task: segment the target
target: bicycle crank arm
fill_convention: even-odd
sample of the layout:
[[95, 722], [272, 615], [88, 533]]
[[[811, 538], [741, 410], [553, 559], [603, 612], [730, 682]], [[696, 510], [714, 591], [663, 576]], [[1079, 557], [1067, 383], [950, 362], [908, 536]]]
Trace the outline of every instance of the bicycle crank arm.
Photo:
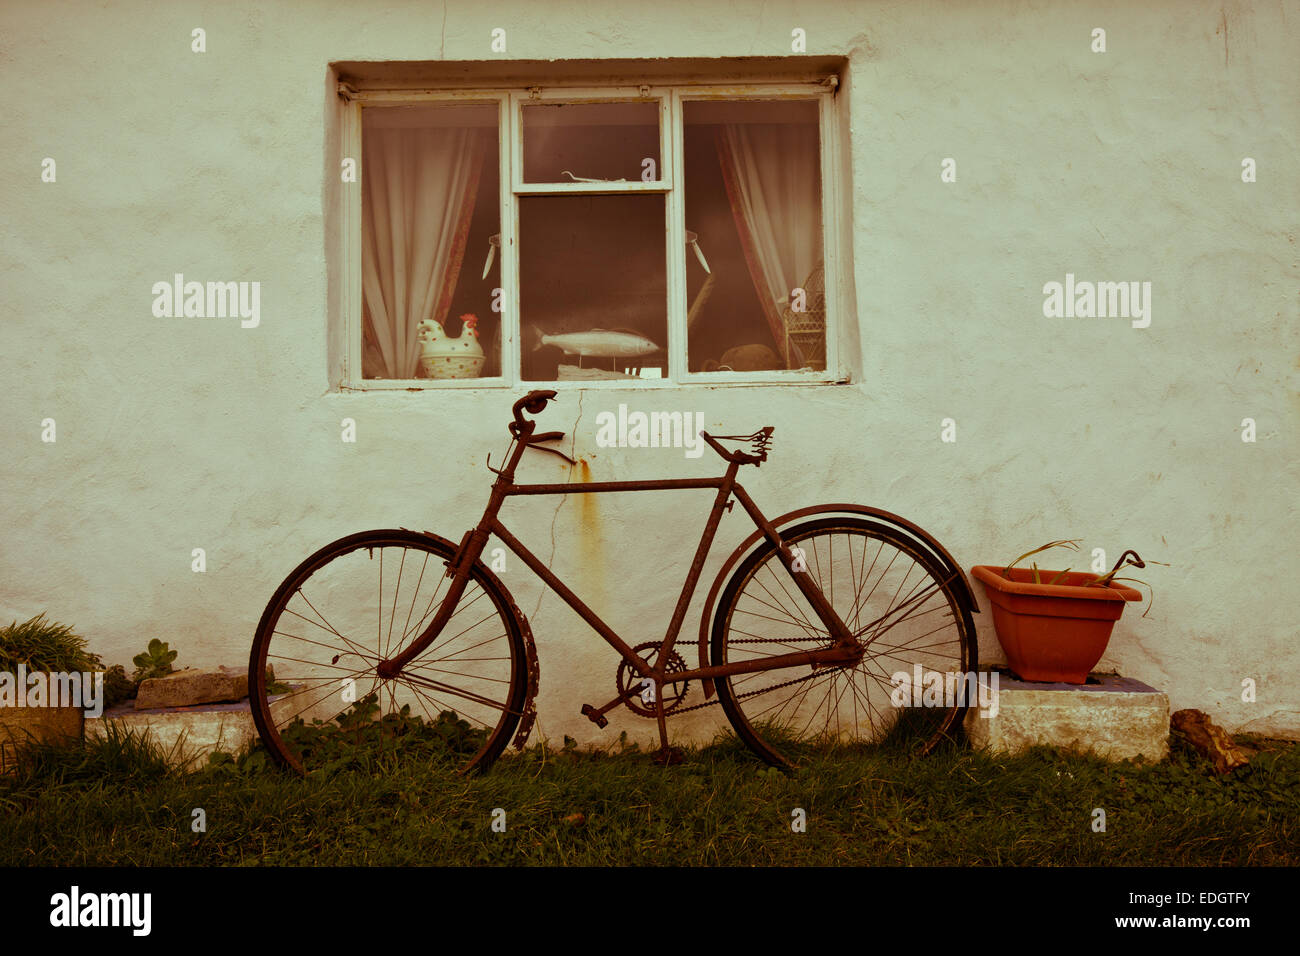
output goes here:
[[604, 715], [617, 707], [627, 700], [641, 693], [641, 687], [632, 686], [601, 707], [596, 708], [589, 704], [584, 704], [581, 709], [581, 713], [598, 726], [602, 728], [606, 726], [608, 722]]

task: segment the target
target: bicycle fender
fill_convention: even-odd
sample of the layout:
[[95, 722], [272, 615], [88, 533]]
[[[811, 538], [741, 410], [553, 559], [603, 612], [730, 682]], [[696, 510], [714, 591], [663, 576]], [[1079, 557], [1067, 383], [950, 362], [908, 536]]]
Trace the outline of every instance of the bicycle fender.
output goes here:
[[527, 618], [510, 597], [512, 607], [520, 624], [526, 648], [528, 672], [528, 690], [523, 712], [512, 745], [517, 751], [522, 751], [531, 731], [536, 717], [535, 700], [539, 682], [539, 662], [530, 625]]
[[[813, 515], [847, 514], [871, 517], [905, 532], [925, 547], [944, 569], [955, 576], [959, 583], [958, 598], [972, 614], [980, 611], [965, 573], [937, 539], [914, 523], [888, 511], [864, 505], [837, 503], [811, 506], [786, 513], [772, 520], [771, 525], [779, 530], [784, 525]], [[709, 667], [708, 648], [714, 605], [718, 595], [736, 564], [763, 536], [762, 531], [757, 529], [734, 550], [723, 564], [709, 590], [701, 617], [699, 635], [699, 659], [701, 668]], [[706, 700], [715, 694], [714, 682], [710, 677], [701, 680]]]
[[[539, 684], [540, 669], [534, 639], [528, 619], [519, 608], [510, 592], [489, 567], [478, 561], [478, 568], [491, 583], [500, 589], [519, 623], [526, 651], [527, 673], [527, 693], [519, 724], [511, 745], [517, 750], [522, 750], [530, 733], [536, 718], [535, 700]], [[471, 531], [466, 534], [460, 545], [455, 547], [455, 553], [448, 565], [448, 571], [452, 572], [462, 558]], [[451, 541], [428, 531], [421, 531], [420, 534], [451, 546]]]

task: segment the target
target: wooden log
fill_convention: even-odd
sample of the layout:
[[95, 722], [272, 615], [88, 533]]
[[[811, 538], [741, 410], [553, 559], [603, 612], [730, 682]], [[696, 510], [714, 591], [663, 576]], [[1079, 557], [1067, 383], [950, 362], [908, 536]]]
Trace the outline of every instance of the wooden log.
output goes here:
[[1223, 728], [1213, 723], [1206, 713], [1193, 709], [1183, 709], [1171, 715], [1171, 726], [1174, 731], [1182, 735], [1197, 751], [1211, 760], [1217, 773], [1225, 774], [1248, 763], [1248, 759]]

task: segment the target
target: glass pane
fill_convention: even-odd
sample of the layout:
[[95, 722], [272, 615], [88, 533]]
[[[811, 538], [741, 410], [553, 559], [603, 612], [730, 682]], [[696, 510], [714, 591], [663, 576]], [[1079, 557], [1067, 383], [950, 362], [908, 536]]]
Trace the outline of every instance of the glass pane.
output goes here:
[[655, 181], [659, 179], [659, 103], [641, 102], [586, 104], [524, 104], [523, 109], [523, 181], [529, 183], [571, 182], [594, 179], [604, 181]]
[[493, 312], [493, 289], [500, 284], [496, 237], [499, 232], [498, 108], [496, 103], [455, 104], [363, 108], [362, 192], [363, 220], [363, 303], [362, 374], [366, 379], [473, 378], [500, 375], [500, 312]]
[[684, 104], [685, 206], [688, 247], [685, 251], [688, 294], [688, 366], [691, 372], [824, 369], [826, 361], [818, 101], [811, 100], [759, 101], [692, 101]]
[[665, 220], [664, 196], [650, 195], [537, 196], [520, 198], [520, 268], [522, 377], [528, 381], [665, 376], [667, 370], [666, 269], [664, 240]]

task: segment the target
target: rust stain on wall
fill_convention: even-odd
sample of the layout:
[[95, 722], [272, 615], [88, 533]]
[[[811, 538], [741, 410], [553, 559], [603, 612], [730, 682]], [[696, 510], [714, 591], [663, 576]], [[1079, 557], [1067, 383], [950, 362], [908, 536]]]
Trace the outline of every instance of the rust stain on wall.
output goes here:
[[[604, 575], [605, 562], [604, 536], [597, 495], [578, 493], [580, 503], [579, 520], [578, 579], [569, 584], [590, 607], [603, 617], [605, 600]], [[578, 462], [580, 483], [588, 483], [593, 480], [589, 463], [586, 457], [579, 457]]]
[[[599, 511], [595, 494], [580, 494], [580, 517], [584, 538], [584, 553], [588, 552], [593, 546], [598, 551], [601, 543]], [[579, 458], [580, 483], [588, 483], [592, 481], [592, 477], [588, 461], [584, 458]]]

